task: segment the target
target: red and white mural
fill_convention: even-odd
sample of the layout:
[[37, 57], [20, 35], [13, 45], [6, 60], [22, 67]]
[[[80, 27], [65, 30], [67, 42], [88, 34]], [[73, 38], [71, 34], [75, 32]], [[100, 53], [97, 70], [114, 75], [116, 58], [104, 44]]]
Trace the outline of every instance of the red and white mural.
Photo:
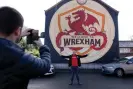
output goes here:
[[77, 54], [82, 55], [88, 54], [88, 57], [82, 59], [81, 62], [83, 63], [87, 63], [92, 62], [97, 60], [103, 56], [108, 52], [112, 45], [114, 37], [115, 37], [115, 32], [114, 23], [110, 14], [109, 13], [103, 6], [96, 2], [91, 0], [88, 0], [84, 5], [80, 5], [76, 0], [73, 0], [65, 4], [57, 10], [52, 19], [50, 24], [49, 33], [52, 44], [55, 49], [59, 54], [68, 55], [72, 54], [73, 50], [77, 52]]

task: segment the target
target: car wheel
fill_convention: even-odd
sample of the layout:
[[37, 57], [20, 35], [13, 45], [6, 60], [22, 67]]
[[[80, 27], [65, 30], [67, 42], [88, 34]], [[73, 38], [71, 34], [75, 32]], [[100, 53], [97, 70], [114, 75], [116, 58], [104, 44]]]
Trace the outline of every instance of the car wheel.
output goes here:
[[121, 69], [116, 69], [115, 73], [117, 76], [118, 77], [123, 77], [124, 75], [124, 71]]

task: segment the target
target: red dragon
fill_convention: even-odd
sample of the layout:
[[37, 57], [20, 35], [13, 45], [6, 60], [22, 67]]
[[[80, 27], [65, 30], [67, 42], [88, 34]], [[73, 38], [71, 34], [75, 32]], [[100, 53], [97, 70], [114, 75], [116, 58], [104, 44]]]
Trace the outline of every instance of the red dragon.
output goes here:
[[[84, 28], [82, 26], [85, 20], [86, 15], [85, 14], [84, 10], [81, 10], [77, 11], [71, 14], [76, 16], [74, 17], [75, 19], [74, 23], [73, 21], [72, 23], [71, 18], [70, 14], [67, 18], [66, 16], [66, 20], [68, 20], [68, 24], [71, 29], [71, 30], [68, 31], [68, 33], [75, 32], [75, 35], [81, 35], [79, 34], [88, 35], [88, 32], [84, 30]], [[76, 19], [77, 19], [77, 20], [76, 21]]]
[[71, 16], [70, 15], [67, 17], [65, 18], [68, 20], [68, 24], [71, 29], [72, 30], [67, 31], [69, 32], [67, 33], [76, 32], [75, 35], [80, 35], [80, 34], [84, 35], [88, 35], [89, 34], [85, 29], [84, 31], [83, 25], [86, 26], [88, 26], [92, 24], [93, 26], [94, 23], [98, 23], [99, 24], [98, 20], [93, 16], [89, 14], [87, 14], [87, 18], [86, 20], [86, 15], [85, 10], [79, 10], [71, 14], [76, 16], [74, 18], [79, 20], [75, 20], [73, 23], [71, 20]]
[[[106, 44], [107, 40], [107, 38], [105, 34], [101, 32], [97, 32], [97, 29], [95, 27], [91, 27], [94, 28], [95, 31], [94, 32], [93, 30], [94, 34], [90, 34], [87, 32], [88, 31], [83, 28], [83, 25], [86, 26], [90, 27], [88, 26], [90, 25], [94, 25], [94, 23], [95, 23], [99, 24], [98, 20], [93, 16], [87, 13], [86, 15], [85, 10], [79, 10], [77, 11], [72, 13], [73, 16], [74, 14], [74, 17], [72, 17], [76, 20], [72, 22], [71, 19], [72, 18], [70, 14], [68, 17], [67, 15], [66, 20], [68, 20], [68, 24], [70, 28], [71, 29], [67, 30], [67, 34], [63, 32], [61, 32], [57, 35], [56, 39], [56, 43], [59, 49], [60, 48], [62, 52], [63, 50], [65, 50], [60, 47], [60, 43], [61, 43], [60, 40], [63, 35], [68, 35], [73, 32], [75, 32], [75, 35], [84, 35], [97, 36], [95, 35], [103, 36], [103, 37], [105, 41], [100, 48], [95, 48], [95, 46], [92, 46], [90, 47], [96, 50], [99, 50], [103, 48]], [[79, 50], [83, 48], [79, 47], [81, 48], [77, 47], [74, 47], [76, 48], [71, 47], [70, 49], [78, 51]], [[89, 30], [91, 33], [92, 29], [91, 31], [89, 27]]]

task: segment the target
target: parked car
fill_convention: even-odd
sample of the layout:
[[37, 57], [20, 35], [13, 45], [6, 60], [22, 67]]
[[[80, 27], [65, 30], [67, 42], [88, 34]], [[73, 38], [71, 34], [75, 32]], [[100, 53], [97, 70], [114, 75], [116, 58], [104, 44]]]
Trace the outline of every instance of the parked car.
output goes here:
[[55, 73], [55, 69], [53, 65], [51, 64], [49, 72], [44, 74], [45, 76], [54, 75]]
[[114, 74], [118, 76], [118, 77], [122, 77], [127, 74], [133, 74], [133, 56], [128, 56], [130, 57], [121, 58], [120, 61], [112, 63], [106, 64], [102, 66], [102, 73], [105, 74]]

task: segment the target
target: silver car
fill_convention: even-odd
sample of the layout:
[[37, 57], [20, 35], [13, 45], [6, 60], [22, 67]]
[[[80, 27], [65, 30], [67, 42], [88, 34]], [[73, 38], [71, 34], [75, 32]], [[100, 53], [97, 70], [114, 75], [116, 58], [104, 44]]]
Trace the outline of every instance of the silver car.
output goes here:
[[125, 74], [133, 74], [133, 56], [128, 57], [122, 58], [121, 57], [120, 61], [113, 63], [106, 64], [102, 66], [102, 73], [105, 74], [115, 74], [119, 77], [123, 77]]

